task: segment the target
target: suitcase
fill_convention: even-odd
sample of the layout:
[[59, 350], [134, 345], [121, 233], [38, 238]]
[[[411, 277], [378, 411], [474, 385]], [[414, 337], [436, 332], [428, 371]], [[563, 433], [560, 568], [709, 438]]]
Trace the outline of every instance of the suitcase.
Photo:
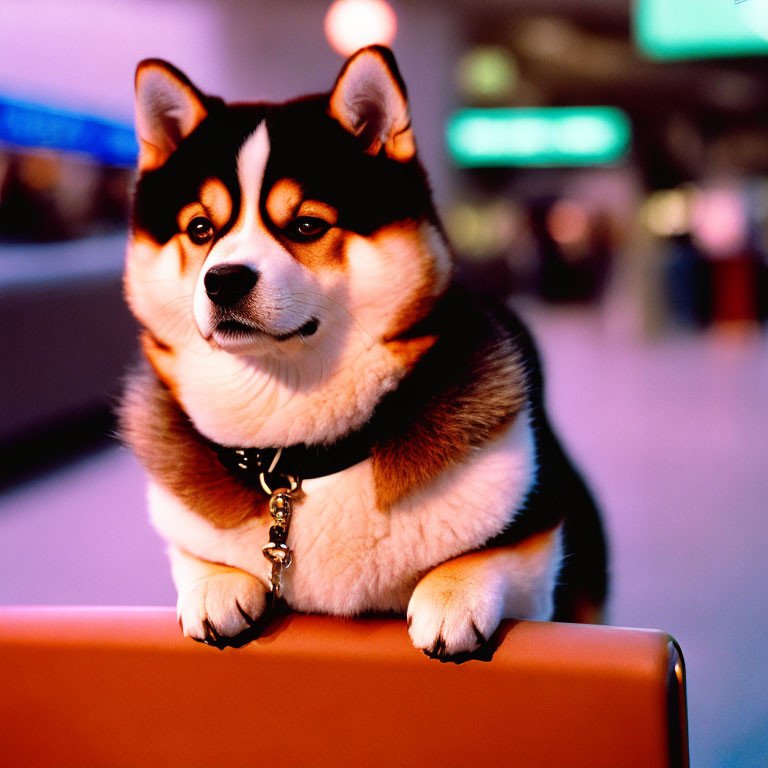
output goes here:
[[376, 619], [347, 620], [292, 614], [276, 617], [260, 637], [242, 648], [219, 651], [182, 637], [172, 608], [0, 608], [0, 764], [5, 768], [51, 766], [57, 768], [167, 766], [304, 768], [345, 767], [555, 766], [559, 768], [686, 767], [688, 763], [684, 666], [680, 648], [661, 631], [535, 622], [505, 622], [493, 638], [494, 653], [458, 664], [430, 659], [411, 646], [404, 620]]

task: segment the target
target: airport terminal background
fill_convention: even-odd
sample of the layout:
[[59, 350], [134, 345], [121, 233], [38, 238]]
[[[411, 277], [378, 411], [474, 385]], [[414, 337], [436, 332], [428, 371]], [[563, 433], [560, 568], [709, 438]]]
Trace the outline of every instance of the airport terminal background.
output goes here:
[[[613, 586], [608, 619], [616, 625], [660, 627], [676, 636], [686, 654], [692, 765], [701, 767], [768, 765], [768, 692], [766, 531], [768, 396], [768, 0], [456, 0], [393, 2], [382, 17], [408, 87], [418, 147], [466, 280], [519, 310], [538, 335], [554, 420], [602, 506], [611, 543]], [[135, 459], [113, 439], [111, 413], [124, 371], [136, 357], [135, 327], [123, 305], [120, 280], [133, 179], [132, 78], [138, 59], [160, 55], [184, 70], [203, 90], [234, 100], [278, 100], [329, 88], [344, 58], [345, 27], [325, 28], [330, 2], [219, 0], [3, 0], [0, 7], [0, 345], [0, 604], [172, 604], [175, 598], [162, 544], [147, 522], [142, 473]]]

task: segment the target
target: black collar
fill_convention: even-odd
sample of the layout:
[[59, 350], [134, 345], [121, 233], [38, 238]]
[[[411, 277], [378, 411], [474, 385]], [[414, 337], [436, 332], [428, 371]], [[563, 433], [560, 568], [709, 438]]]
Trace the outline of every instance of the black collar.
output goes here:
[[277, 484], [269, 481], [269, 487], [279, 486], [287, 476], [304, 480], [322, 477], [342, 471], [369, 458], [372, 446], [371, 423], [330, 445], [317, 445], [295, 444], [281, 449], [276, 447], [260, 448], [234, 448], [210, 443], [221, 464], [248, 486], [263, 487], [260, 478], [262, 474], [277, 479]]

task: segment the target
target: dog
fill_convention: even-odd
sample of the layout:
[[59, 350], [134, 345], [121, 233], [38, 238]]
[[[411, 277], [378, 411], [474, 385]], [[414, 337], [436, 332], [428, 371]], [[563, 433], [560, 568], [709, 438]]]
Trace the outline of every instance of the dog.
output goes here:
[[[124, 280], [126, 299], [139, 324], [145, 363], [129, 377], [120, 412], [121, 432], [148, 471], [150, 520], [168, 543], [179, 621], [185, 636], [220, 647], [237, 644], [257, 631], [272, 594], [295, 611], [345, 615], [404, 614], [414, 647], [442, 660], [480, 651], [504, 618], [596, 622], [606, 597], [606, 548], [596, 505], [551, 429], [544, 410], [542, 374], [533, 341], [519, 318], [464, 289], [455, 276], [454, 258], [417, 154], [404, 82], [389, 48], [371, 45], [348, 58], [330, 92], [281, 103], [228, 103], [205, 94], [169, 62], [142, 60], [136, 74], [137, 181]], [[274, 513], [288, 504], [291, 527]]]

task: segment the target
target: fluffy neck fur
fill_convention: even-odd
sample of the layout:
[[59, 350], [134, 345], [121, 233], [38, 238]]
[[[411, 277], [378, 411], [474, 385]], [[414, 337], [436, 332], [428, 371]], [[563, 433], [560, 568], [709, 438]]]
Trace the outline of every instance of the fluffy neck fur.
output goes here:
[[[276, 420], [285, 445], [306, 441], [311, 427], [340, 437], [351, 431], [352, 415], [362, 424], [376, 407], [371, 454], [377, 506], [384, 511], [430, 483], [446, 469], [466, 459], [471, 450], [489, 441], [524, 410], [527, 398], [525, 355], [515, 342], [519, 332], [483, 305], [472, 302], [462, 291], [451, 290], [442, 298], [435, 310], [415, 327], [409, 337], [384, 345], [376, 345], [336, 372], [347, 385], [346, 397], [335, 397], [331, 383], [303, 395], [294, 391], [281, 410], [251, 414], [246, 407], [251, 391], [257, 403], [269, 403], [270, 394], [257, 375], [240, 373], [246, 384], [239, 390], [233, 387], [220, 400], [223, 413], [235, 398], [243, 407], [239, 424], [234, 416], [230, 421], [249, 437], [241, 422], [250, 417], [256, 436], [266, 435], [274, 413], [294, 414], [295, 424], [287, 418]], [[260, 509], [258, 495], [224, 470], [176, 393], [161, 385], [154, 375], [139, 372], [131, 378], [121, 412], [122, 432], [153, 477], [176, 492], [190, 508], [222, 525], [236, 525]], [[236, 379], [216, 366], [215, 354], [200, 362], [208, 372], [218, 372], [221, 387]], [[268, 447], [269, 443], [242, 439], [238, 444]], [[331, 398], [337, 421], [331, 424], [333, 412], [323, 397]], [[364, 395], [352, 403], [350, 393], [362, 390]], [[380, 364], [377, 372], [370, 370], [369, 361]], [[382, 394], [379, 400], [371, 402], [373, 392]], [[210, 440], [224, 441], [207, 433]]]
[[400, 345], [393, 346], [379, 342], [367, 345], [362, 338], [350, 346], [343, 357], [328, 365], [323, 343], [313, 348], [310, 340], [303, 342], [306, 347], [291, 355], [264, 356], [255, 360], [232, 355], [219, 350], [183, 349], [178, 352], [178, 387], [176, 396], [195, 426], [205, 437], [227, 446], [283, 446], [299, 443], [330, 443], [364, 424], [381, 398], [396, 387], [413, 363], [412, 355], [404, 355]]

